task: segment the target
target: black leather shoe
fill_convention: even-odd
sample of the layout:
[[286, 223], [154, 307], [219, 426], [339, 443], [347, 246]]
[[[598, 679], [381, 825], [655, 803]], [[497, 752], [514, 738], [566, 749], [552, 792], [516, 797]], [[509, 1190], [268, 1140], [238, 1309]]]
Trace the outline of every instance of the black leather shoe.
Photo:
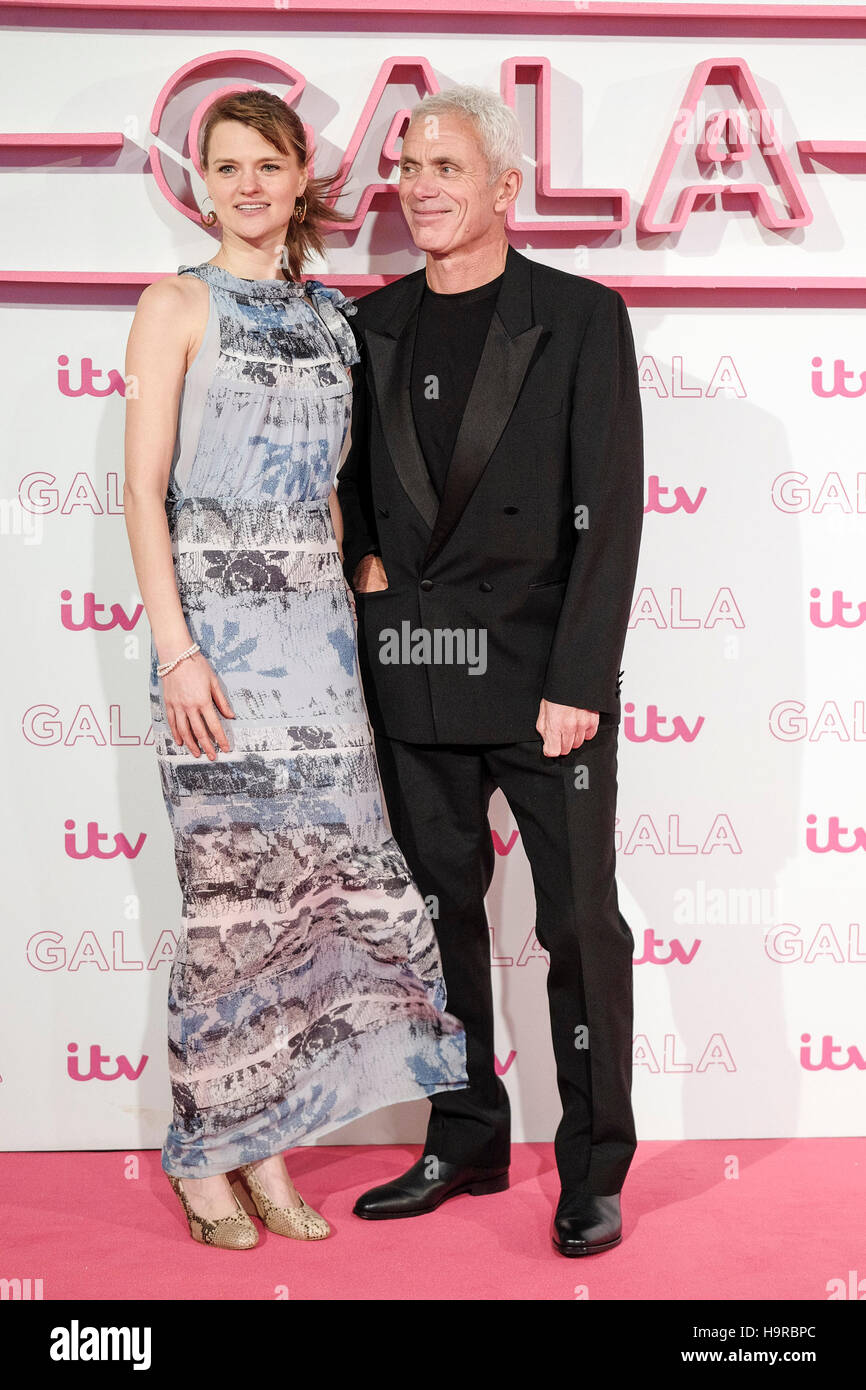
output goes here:
[[620, 1194], [602, 1196], [586, 1194], [568, 1198], [563, 1194], [554, 1218], [552, 1240], [555, 1249], [565, 1256], [574, 1257], [595, 1254], [614, 1248], [622, 1241]]
[[506, 1190], [509, 1185], [508, 1168], [494, 1169], [457, 1165], [438, 1159], [434, 1164], [432, 1155], [423, 1155], [408, 1171], [396, 1179], [367, 1191], [356, 1200], [353, 1211], [357, 1216], [372, 1220], [412, 1217], [432, 1212], [448, 1199], [463, 1193], [485, 1195]]

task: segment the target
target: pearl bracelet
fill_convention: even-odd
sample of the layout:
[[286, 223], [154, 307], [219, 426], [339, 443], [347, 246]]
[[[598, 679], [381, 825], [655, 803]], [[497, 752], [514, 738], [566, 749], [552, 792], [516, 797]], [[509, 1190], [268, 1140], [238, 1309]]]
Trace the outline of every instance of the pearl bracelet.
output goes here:
[[162, 678], [169, 673], [183, 660], [192, 656], [200, 650], [199, 644], [194, 644], [171, 661], [163, 663], [157, 667], [157, 675]]

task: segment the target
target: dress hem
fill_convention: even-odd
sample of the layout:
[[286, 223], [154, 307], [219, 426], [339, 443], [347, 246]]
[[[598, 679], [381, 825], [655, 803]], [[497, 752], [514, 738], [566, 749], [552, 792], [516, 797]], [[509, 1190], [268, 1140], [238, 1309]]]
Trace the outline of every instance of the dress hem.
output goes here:
[[384, 1102], [373, 1100], [345, 1117], [324, 1124], [294, 1137], [274, 1134], [273, 1144], [267, 1144], [267, 1152], [263, 1152], [263, 1140], [254, 1144], [255, 1152], [240, 1156], [229, 1168], [194, 1165], [184, 1167], [166, 1166], [163, 1149], [162, 1169], [169, 1175], [180, 1178], [189, 1177], [198, 1178], [233, 1173], [243, 1164], [256, 1161], [298, 1147], [317, 1147], [312, 1144], [302, 1146], [301, 1141], [320, 1138], [339, 1129], [380, 1109], [421, 1099], [428, 1099], [431, 1095], [443, 1092], [466, 1089], [466, 1082], [441, 1083], [429, 1088], [413, 1087], [411, 1094], [401, 1095]]
[[[162, 1167], [171, 1176], [207, 1177], [234, 1171], [243, 1163], [252, 1162], [295, 1147], [303, 1140], [319, 1138], [371, 1113], [395, 1104], [424, 1099], [438, 1093], [468, 1089], [465, 1031], [459, 1030], [441, 1035], [435, 1045], [438, 1062], [430, 1061], [428, 1065], [433, 1073], [455, 1075], [455, 1080], [441, 1080], [431, 1084], [417, 1079], [406, 1084], [406, 1073], [411, 1073], [406, 1052], [398, 1053], [392, 1064], [391, 1078], [381, 1058], [371, 1069], [365, 1094], [346, 1098], [350, 1101], [339, 1115], [321, 1115], [319, 1122], [309, 1123], [308, 1115], [320, 1106], [322, 1091], [330, 1091], [329, 1084], [308, 1073], [307, 1089], [302, 1093], [300, 1109], [296, 1103], [291, 1114], [279, 1116], [280, 1102], [265, 1107], [238, 1127], [237, 1135], [211, 1135], [203, 1140], [194, 1138], [179, 1147], [188, 1148], [189, 1162], [179, 1163], [167, 1154], [168, 1137], [162, 1148]], [[406, 1033], [404, 1021], [376, 1032], [377, 1042], [383, 1032]], [[206, 1149], [219, 1150], [208, 1160]], [[323, 1069], [326, 1077], [333, 1062]], [[231, 1154], [231, 1161], [224, 1155], [227, 1148]], [[392, 1092], [389, 1079], [396, 1083]]]

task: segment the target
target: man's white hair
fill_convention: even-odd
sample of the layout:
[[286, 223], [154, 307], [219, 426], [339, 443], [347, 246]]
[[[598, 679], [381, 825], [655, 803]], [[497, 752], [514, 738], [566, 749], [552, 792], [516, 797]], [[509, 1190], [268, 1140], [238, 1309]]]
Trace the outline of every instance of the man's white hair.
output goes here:
[[410, 122], [423, 121], [426, 117], [446, 114], [463, 118], [474, 124], [478, 133], [482, 153], [488, 168], [488, 184], [492, 183], [509, 168], [521, 169], [523, 135], [517, 116], [495, 90], [469, 85], [458, 85], [439, 92], [427, 95], [410, 110]]

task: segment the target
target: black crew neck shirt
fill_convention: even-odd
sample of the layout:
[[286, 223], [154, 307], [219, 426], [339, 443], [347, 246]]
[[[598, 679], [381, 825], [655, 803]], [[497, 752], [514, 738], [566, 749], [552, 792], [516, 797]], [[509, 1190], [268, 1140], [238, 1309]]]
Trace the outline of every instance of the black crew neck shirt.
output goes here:
[[456, 438], [478, 365], [504, 275], [504, 270], [496, 279], [468, 290], [451, 294], [433, 292], [426, 283], [420, 304], [411, 371], [410, 393], [414, 419], [421, 447], [434, 488], [441, 500]]

